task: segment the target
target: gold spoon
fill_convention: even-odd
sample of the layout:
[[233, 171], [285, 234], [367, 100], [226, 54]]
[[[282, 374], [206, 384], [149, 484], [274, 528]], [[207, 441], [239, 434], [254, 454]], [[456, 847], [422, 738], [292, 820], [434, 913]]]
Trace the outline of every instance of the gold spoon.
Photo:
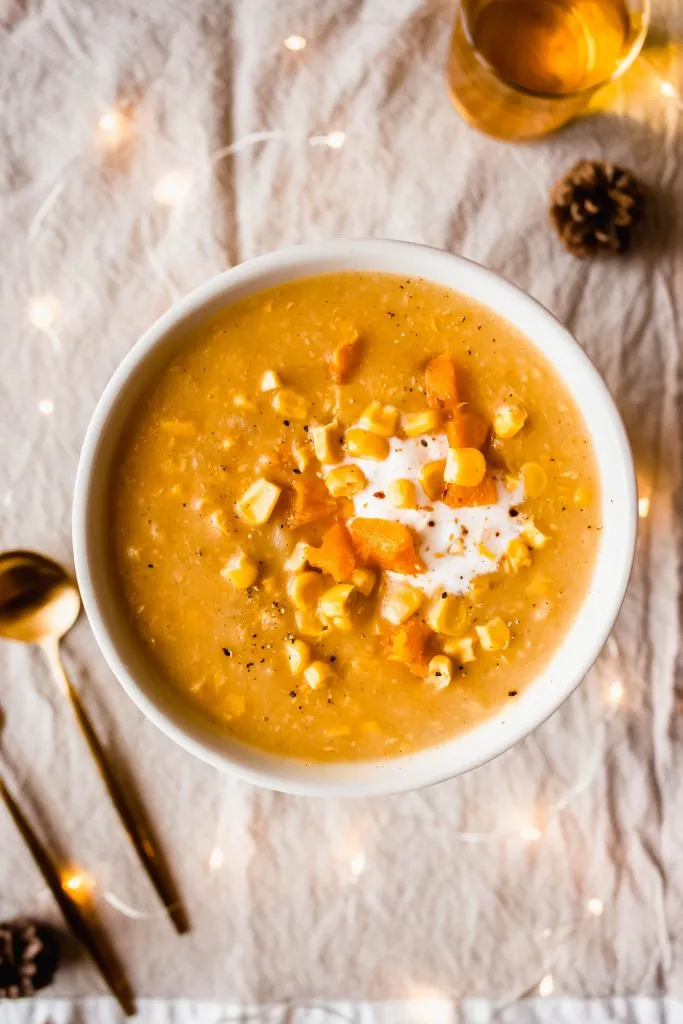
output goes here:
[[177, 931], [181, 934], [188, 930], [189, 924], [165, 865], [147, 830], [136, 818], [120, 784], [112, 773], [97, 735], [78, 694], [65, 673], [59, 653], [59, 642], [74, 624], [80, 612], [81, 602], [76, 584], [59, 564], [42, 555], [28, 551], [16, 550], [0, 554], [0, 636], [20, 642], [35, 644], [43, 651], [55, 681], [69, 701], [109, 794], [132, 844], [156, 891], [163, 903]]

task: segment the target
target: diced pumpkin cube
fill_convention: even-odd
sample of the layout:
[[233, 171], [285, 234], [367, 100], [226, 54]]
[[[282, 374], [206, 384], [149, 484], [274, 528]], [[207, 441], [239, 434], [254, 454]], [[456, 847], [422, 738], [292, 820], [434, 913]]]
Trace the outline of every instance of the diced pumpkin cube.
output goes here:
[[358, 560], [361, 564], [374, 564], [382, 569], [407, 574], [416, 574], [424, 571], [424, 566], [416, 551], [413, 535], [405, 524], [372, 518], [355, 518], [349, 525], [349, 530]]
[[440, 410], [450, 410], [455, 409], [459, 402], [455, 369], [452, 358], [445, 353], [428, 360], [425, 369], [425, 380], [427, 401], [430, 408]]
[[349, 336], [338, 344], [328, 359], [331, 379], [336, 384], [346, 384], [358, 368], [362, 357], [362, 341], [357, 331], [353, 331]]
[[393, 660], [406, 664], [413, 673], [423, 678], [427, 675], [428, 665], [426, 650], [431, 632], [424, 623], [417, 616], [413, 616], [400, 627], [394, 635], [389, 653], [389, 657]]
[[307, 558], [311, 566], [331, 575], [338, 582], [348, 579], [351, 575], [356, 565], [356, 557], [349, 533], [345, 525], [341, 523], [337, 523], [328, 530], [323, 537], [321, 547], [308, 547]]
[[453, 410], [451, 419], [446, 423], [446, 431], [450, 448], [473, 448], [480, 449], [486, 442], [489, 427], [487, 422], [481, 414], [461, 408]]
[[242, 518], [251, 525], [262, 525], [266, 523], [273, 511], [281, 493], [280, 487], [264, 478], [259, 478], [251, 485], [236, 504], [237, 511]]
[[293, 457], [295, 465], [299, 472], [302, 472], [313, 462], [314, 454], [309, 443], [303, 444], [295, 444], [293, 447]]
[[475, 487], [467, 487], [454, 484], [447, 484], [443, 500], [446, 504], [455, 509], [466, 507], [474, 507], [492, 505], [497, 504], [497, 490], [495, 481], [490, 475], [486, 474], [480, 484]]
[[293, 481], [294, 496], [288, 518], [289, 526], [297, 527], [330, 518], [337, 512], [337, 501], [330, 493], [322, 480], [316, 477], [307, 477]]

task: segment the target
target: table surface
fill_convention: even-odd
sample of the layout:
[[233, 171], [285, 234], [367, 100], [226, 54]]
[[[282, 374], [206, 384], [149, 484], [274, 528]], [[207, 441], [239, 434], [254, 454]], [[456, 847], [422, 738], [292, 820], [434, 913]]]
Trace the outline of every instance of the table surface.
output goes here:
[[[657, 11], [653, 45], [623, 83], [601, 98], [604, 110], [537, 144], [516, 147], [486, 139], [463, 125], [448, 103], [442, 73], [453, 5], [412, 0], [240, 0], [170, 0], [49, 3], [35, 6], [0, 2], [0, 218], [2, 237], [0, 384], [0, 526], [2, 546], [39, 548], [70, 564], [70, 502], [80, 443], [95, 402], [111, 372], [142, 331], [178, 297], [213, 274], [256, 254], [303, 240], [362, 235], [402, 237], [458, 252], [500, 272], [544, 303], [575, 333], [604, 376], [628, 426], [650, 515], [643, 520], [632, 584], [612, 638], [587, 682], [551, 720], [517, 748], [468, 776], [419, 793], [373, 800], [306, 800], [257, 790], [222, 776], [174, 746], [141, 716], [111, 676], [84, 620], [63, 645], [69, 670], [127, 777], [133, 777], [172, 864], [192, 921], [190, 936], [175, 937], [123, 837], [69, 714], [36, 651], [4, 643], [0, 649], [0, 704], [5, 714], [3, 748], [16, 786], [51, 845], [93, 878], [96, 904], [140, 996], [245, 1002], [476, 997], [505, 1002], [533, 992], [548, 973], [562, 996], [592, 998], [683, 995], [683, 792], [680, 676], [681, 250], [675, 226], [683, 205], [680, 99], [661, 80], [682, 86], [673, 38], [683, 30], [683, 12], [674, 0]], [[635, 169], [652, 193], [642, 245], [621, 261], [578, 261], [564, 252], [547, 225], [546, 201], [553, 182], [581, 157], [609, 159]], [[0, 815], [0, 918], [20, 913], [59, 918], [6, 815]], [[104, 147], [97, 120], [116, 103], [129, 104], [136, 129], [118, 149]], [[62, 971], [53, 994], [73, 998], [102, 992], [98, 977], [82, 959]], [[172, 171], [176, 205], [155, 203], [155, 187]], [[306, 37], [306, 49], [292, 53], [282, 41], [294, 33]]]

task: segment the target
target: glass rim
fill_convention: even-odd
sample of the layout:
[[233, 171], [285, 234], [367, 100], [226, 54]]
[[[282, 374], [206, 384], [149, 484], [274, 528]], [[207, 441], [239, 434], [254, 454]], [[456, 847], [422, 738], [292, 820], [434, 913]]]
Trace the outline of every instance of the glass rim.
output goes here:
[[650, 26], [651, 10], [651, 0], [641, 0], [641, 20], [639, 30], [632, 40], [627, 52], [609, 75], [594, 84], [582, 89], [561, 93], [551, 93], [527, 88], [502, 75], [488, 59], [481, 53], [472, 36], [469, 23], [464, 11], [464, 5], [460, 1], [458, 13], [461, 18], [464, 34], [478, 63], [494, 77], [513, 91], [532, 98], [559, 101], [589, 96], [621, 77], [632, 65], [641, 51]]

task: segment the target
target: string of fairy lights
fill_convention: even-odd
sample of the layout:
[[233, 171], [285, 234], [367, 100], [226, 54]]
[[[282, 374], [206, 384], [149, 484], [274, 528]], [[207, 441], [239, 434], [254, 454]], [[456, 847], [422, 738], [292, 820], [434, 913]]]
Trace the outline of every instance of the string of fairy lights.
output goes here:
[[[453, 833], [452, 839], [468, 844], [514, 842], [527, 846], [543, 842], [549, 820], [560, 813], [577, 797], [589, 788], [597, 777], [606, 751], [606, 738], [609, 725], [624, 703], [627, 693], [620, 679], [612, 679], [603, 692], [602, 739], [596, 746], [596, 754], [575, 784], [550, 806], [543, 809], [543, 825], [534, 813], [523, 815], [521, 824], [488, 831], [461, 830]], [[131, 905], [82, 867], [71, 867], [63, 873], [62, 886], [75, 899], [84, 903], [96, 899], [98, 893], [113, 909], [133, 920], [147, 920], [166, 914], [163, 910], [148, 912]], [[310, 135], [281, 130], [270, 130], [251, 133], [216, 151], [210, 156], [210, 171], [220, 161], [251, 146], [293, 138], [304, 139], [309, 146], [339, 150], [350, 141], [343, 130], [332, 128], [327, 134]], [[133, 107], [120, 105], [103, 111], [93, 129], [99, 147], [106, 153], [113, 153], [133, 141], [138, 131]], [[56, 356], [63, 352], [59, 333], [63, 320], [61, 300], [53, 291], [30, 296], [26, 310], [27, 321], [45, 337]], [[207, 169], [183, 166], [169, 168], [150, 188], [150, 198], [156, 205], [169, 209], [181, 209], [193, 189], [198, 175]], [[534, 996], [549, 998], [556, 993], [551, 958], [546, 956], [536, 977], [498, 1005], [499, 1012], [518, 999]], [[589, 922], [601, 917], [605, 911], [604, 900], [595, 894], [586, 901], [583, 914], [577, 921], [545, 930], [542, 937], [548, 949], [553, 946], [553, 938], [565, 940]], [[344, 868], [349, 883], [358, 889], [371, 866], [362, 842], [354, 841], [344, 853]], [[63, 189], [63, 183], [58, 183], [50, 192], [35, 214], [28, 233], [29, 244], [37, 238], [43, 225], [58, 202]], [[219, 835], [205, 860], [208, 876], [217, 880], [226, 868], [227, 860], [222, 840]], [[664, 99], [683, 109], [679, 92], [672, 82], [660, 76], [652, 69], [656, 88]], [[426, 1002], [453, 998], [451, 994], [415, 984], [407, 994], [408, 998]], [[293, 53], [302, 53], [310, 43], [302, 34], [291, 34], [282, 41], [282, 47]], [[36, 400], [37, 411], [48, 418], [56, 412], [56, 402], [47, 394]], [[640, 519], [647, 519], [650, 513], [650, 494], [643, 487], [638, 505]], [[3, 507], [10, 507], [14, 498], [9, 489], [2, 498]]]

